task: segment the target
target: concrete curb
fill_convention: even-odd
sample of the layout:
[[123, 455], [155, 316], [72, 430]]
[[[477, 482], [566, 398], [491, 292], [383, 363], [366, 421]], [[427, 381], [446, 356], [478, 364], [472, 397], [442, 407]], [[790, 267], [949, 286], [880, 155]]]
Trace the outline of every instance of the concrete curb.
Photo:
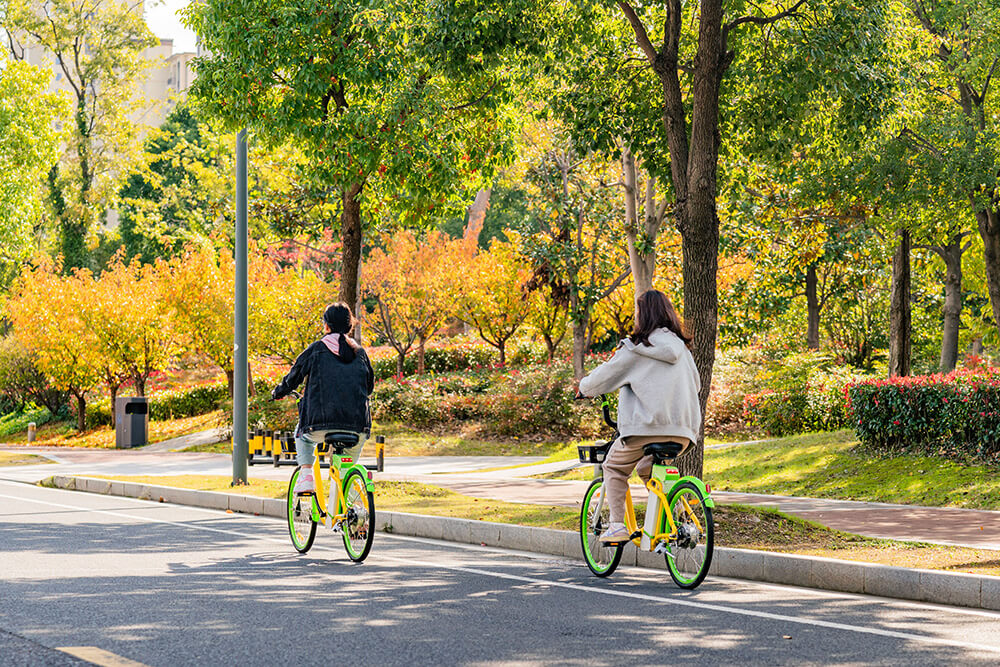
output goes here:
[[[710, 575], [829, 590], [1000, 611], [1000, 577], [898, 567], [800, 555], [716, 547]], [[462, 519], [375, 510], [377, 530], [389, 533], [541, 553], [581, 560], [581, 548], [577, 532]], [[230, 493], [201, 491], [93, 478], [55, 475], [44, 482], [57, 488], [285, 518], [285, 501], [278, 499], [269, 499]], [[640, 552], [630, 543], [623, 554], [622, 565], [666, 570], [664, 558], [648, 552]]]

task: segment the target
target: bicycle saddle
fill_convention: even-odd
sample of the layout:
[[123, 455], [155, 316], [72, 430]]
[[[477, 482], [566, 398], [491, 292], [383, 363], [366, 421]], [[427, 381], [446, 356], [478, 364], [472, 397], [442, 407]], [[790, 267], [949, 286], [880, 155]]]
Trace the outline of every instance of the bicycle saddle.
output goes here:
[[646, 444], [643, 448], [643, 454], [653, 456], [654, 463], [662, 462], [667, 460], [671, 460], [675, 458], [684, 451], [687, 446], [681, 443], [667, 441], [665, 442], [657, 442]]
[[326, 434], [324, 440], [324, 444], [330, 447], [335, 453], [340, 454], [346, 449], [355, 446], [358, 442], [358, 438], [357, 434], [351, 433], [339, 433], [335, 432]]

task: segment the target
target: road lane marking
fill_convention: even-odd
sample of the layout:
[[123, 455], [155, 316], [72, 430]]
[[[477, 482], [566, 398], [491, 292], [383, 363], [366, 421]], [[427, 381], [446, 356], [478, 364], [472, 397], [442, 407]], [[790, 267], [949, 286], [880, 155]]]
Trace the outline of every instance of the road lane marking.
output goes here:
[[94, 664], [100, 667], [149, 667], [142, 663], [122, 657], [108, 651], [92, 646], [79, 646], [77, 647], [56, 647], [56, 650], [60, 651]]
[[[1000, 654], [1000, 646], [973, 643], [868, 627], [728, 606], [718, 604], [666, 597], [608, 588], [597, 588], [585, 585], [498, 572], [470, 567], [395, 557], [387, 554], [379, 554], [378, 559], [399, 563], [411, 567], [415, 565], [433, 569], [446, 570], [538, 585], [555, 587], [587, 593], [686, 607], [706, 611], [711, 611], [857, 633], [928, 644], [970, 649]], [[157, 523], [210, 532], [226, 534], [278, 544], [287, 545], [286, 541], [259, 535], [149, 517], [141, 517], [116, 511], [94, 509], [95, 513], [151, 523]], [[69, 505], [0, 494], [0, 498], [29, 502], [63, 508], [79, 508]], [[330, 547], [318, 546], [319, 551], [340, 552]]]

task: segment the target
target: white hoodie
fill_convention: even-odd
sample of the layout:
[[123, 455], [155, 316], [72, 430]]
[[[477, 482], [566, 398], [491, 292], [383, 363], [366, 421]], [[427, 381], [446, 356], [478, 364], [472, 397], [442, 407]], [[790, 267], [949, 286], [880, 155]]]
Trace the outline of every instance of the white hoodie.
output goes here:
[[684, 437], [696, 443], [701, 424], [701, 415], [698, 393], [700, 389], [700, 378], [691, 353], [680, 338], [666, 328], [659, 328], [649, 335], [649, 345], [635, 344], [627, 339], [621, 341], [612, 358], [594, 370], [580, 382], [580, 391], [586, 396], [595, 396], [619, 389], [618, 429], [621, 436], [665, 436]]

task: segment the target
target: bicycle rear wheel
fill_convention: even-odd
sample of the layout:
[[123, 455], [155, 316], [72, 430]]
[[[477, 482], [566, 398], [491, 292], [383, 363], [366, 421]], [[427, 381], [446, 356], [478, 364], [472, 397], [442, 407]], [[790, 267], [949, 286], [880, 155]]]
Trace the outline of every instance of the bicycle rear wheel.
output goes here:
[[296, 550], [301, 553], [307, 552], [311, 547], [314, 541], [317, 528], [317, 524], [313, 519], [313, 512], [314, 496], [297, 496], [294, 492], [295, 485], [304, 466], [297, 466], [290, 479], [287, 494], [287, 520], [291, 541]]
[[668, 498], [669, 507], [678, 531], [677, 536], [667, 544], [669, 550], [665, 557], [667, 566], [673, 581], [681, 588], [694, 589], [704, 580], [710, 568], [714, 547], [714, 527], [711, 509], [705, 505], [703, 493], [692, 482], [683, 482], [673, 487]]
[[622, 556], [624, 545], [609, 546], [600, 542], [599, 537], [608, 527], [610, 520], [610, 511], [604, 495], [603, 479], [594, 479], [585, 494], [580, 514], [580, 534], [583, 553], [586, 564], [593, 574], [599, 577], [606, 577], [613, 573], [619, 564]]
[[369, 553], [373, 542], [375, 521], [375, 510], [373, 494], [367, 490], [366, 480], [359, 470], [355, 469], [350, 471], [345, 479], [343, 489], [345, 504], [345, 511], [348, 517], [344, 525], [343, 537], [345, 548], [350, 558], [357, 563], [363, 561]]

